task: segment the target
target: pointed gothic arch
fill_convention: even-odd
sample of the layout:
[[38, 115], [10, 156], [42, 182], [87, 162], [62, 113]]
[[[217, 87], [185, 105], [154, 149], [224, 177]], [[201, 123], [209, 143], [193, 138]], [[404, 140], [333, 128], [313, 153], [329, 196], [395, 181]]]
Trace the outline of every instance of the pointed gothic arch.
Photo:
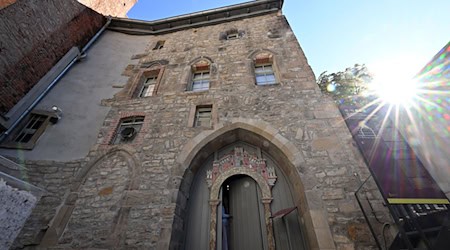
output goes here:
[[275, 55], [276, 57], [277, 53], [269, 49], [263, 48], [261, 49], [256, 49], [250, 52], [247, 56], [248, 59], [253, 59], [251, 60], [255, 59], [258, 54], [262, 54], [263, 53], [273, 55]]
[[69, 190], [73, 191], [78, 189], [82, 183], [87, 177], [92, 170], [99, 165], [102, 161], [115, 154], [117, 154], [126, 159], [127, 165], [129, 169], [133, 181], [129, 183], [129, 187], [133, 189], [137, 188], [136, 177], [139, 176], [139, 166], [140, 166], [138, 158], [135, 156], [136, 152], [134, 148], [127, 145], [116, 146], [108, 147], [104, 152], [99, 154], [97, 157], [92, 160], [79, 170], [74, 183]]
[[204, 61], [208, 63], [209, 64], [213, 64], [214, 62], [211, 57], [205, 56], [199, 56], [191, 60], [188, 64], [189, 65], [194, 65], [202, 61]]
[[244, 130], [250, 132], [256, 136], [252, 137], [248, 137], [247, 140], [251, 140], [267, 148], [273, 147], [273, 150], [277, 150], [284, 157], [287, 164], [288, 164], [296, 170], [302, 172], [303, 165], [305, 161], [302, 152], [298, 150], [296, 146], [279, 133], [280, 132], [266, 122], [259, 120], [244, 118], [237, 118], [232, 120], [230, 124], [218, 124], [214, 130], [206, 130], [202, 132], [195, 137], [191, 139], [185, 144], [177, 158], [177, 161], [180, 165], [182, 174], [186, 170], [194, 159], [195, 156], [208, 144], [213, 144], [217, 149], [217, 139], [225, 134], [235, 130]]
[[[290, 141], [285, 138], [275, 129], [265, 122], [257, 120], [240, 118], [233, 120], [231, 124], [224, 125], [220, 124], [213, 130], [205, 131], [188, 141], [183, 148], [177, 159], [179, 166], [178, 173], [183, 176], [177, 199], [177, 210], [178, 212], [174, 218], [170, 245], [175, 247], [184, 245], [184, 240], [174, 236], [181, 233], [186, 229], [182, 226], [186, 224], [187, 212], [187, 203], [189, 199], [191, 186], [193, 185], [195, 177], [204, 161], [215, 151], [235, 142], [240, 141], [251, 144], [262, 149], [274, 159], [285, 174], [290, 187], [294, 190], [292, 199], [299, 212], [301, 219], [307, 227], [310, 226], [306, 231], [308, 245], [317, 245], [317, 240], [310, 216], [301, 178], [301, 174], [304, 162], [302, 154]], [[211, 209], [217, 209], [218, 202], [210, 199]], [[215, 237], [214, 230], [210, 229], [211, 237]], [[211, 214], [218, 214], [213, 210]], [[240, 172], [236, 174], [244, 174], [246, 173]]]
[[[115, 212], [101, 220], [108, 220], [111, 225], [109, 232], [96, 243], [106, 248], [121, 245], [124, 238], [124, 230], [130, 209], [125, 205], [126, 191], [138, 189], [138, 181], [140, 169], [139, 161], [135, 156], [136, 151], [128, 146], [124, 145], [109, 147], [97, 157], [86, 164], [79, 170], [71, 187], [49, 228], [46, 232], [40, 246], [44, 247], [48, 247], [57, 245], [59, 240], [67, 233], [69, 239], [78, 237], [72, 237], [70, 227], [71, 221], [77, 224], [83, 225], [83, 221], [80, 222], [79, 218], [73, 218], [74, 214], [80, 214], [80, 210], [74, 213], [74, 211], [83, 209], [85, 202], [78, 202], [88, 197], [88, 204], [90, 199], [99, 196], [112, 196], [107, 200], [110, 202], [102, 202], [103, 205], [113, 207]], [[88, 190], [92, 189], [89, 185], [98, 185], [99, 181], [95, 181], [95, 176], [107, 176], [103, 179], [107, 181], [110, 176], [114, 177], [105, 185], [100, 185], [98, 192], [89, 198]], [[89, 241], [84, 242], [82, 241], [72, 242], [72, 244], [88, 244]], [[89, 225], [91, 220], [84, 218], [84, 224]], [[99, 216], [94, 213], [89, 213], [89, 215]], [[77, 247], [89, 247], [89, 245], [85, 245]], [[85, 190], [83, 189], [85, 185], [89, 186]], [[117, 180], [114, 176], [120, 176]], [[89, 179], [94, 176], [93, 180]]]

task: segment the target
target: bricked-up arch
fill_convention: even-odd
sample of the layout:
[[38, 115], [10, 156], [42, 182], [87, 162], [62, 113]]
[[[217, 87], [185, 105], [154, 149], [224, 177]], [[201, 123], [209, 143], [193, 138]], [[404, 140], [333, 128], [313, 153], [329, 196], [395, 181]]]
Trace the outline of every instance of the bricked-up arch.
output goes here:
[[189, 63], [190, 69], [191, 74], [202, 71], [208, 71], [211, 77], [216, 71], [213, 60], [210, 58], [205, 56], [201, 56], [194, 59]]
[[209, 65], [214, 63], [214, 62], [211, 57], [205, 56], [201, 56], [197, 57], [191, 60], [188, 64], [192, 66], [193, 66], [200, 63], [200, 64], [204, 64], [200, 62], [204, 61], [208, 63], [206, 64], [210, 64]]
[[57, 213], [50, 227], [44, 236], [40, 246], [45, 247], [63, 245], [78, 248], [115, 248], [123, 245], [130, 208], [126, 205], [127, 193], [138, 188], [139, 165], [135, 154], [135, 150], [127, 146], [114, 146], [103, 152], [80, 170], [63, 204]]
[[177, 197], [177, 207], [172, 229], [172, 236], [170, 240], [170, 246], [176, 248], [183, 245], [183, 238], [178, 235], [183, 235], [183, 230], [184, 218], [186, 218], [186, 205], [190, 190], [191, 185], [195, 175], [207, 157], [224, 146], [240, 141], [251, 144], [262, 149], [266, 152], [277, 162], [279, 166], [286, 175], [293, 191], [293, 199], [295, 204], [299, 209], [301, 215], [305, 223], [308, 241], [311, 247], [317, 246], [316, 234], [311, 219], [308, 206], [305, 197], [301, 176], [304, 161], [302, 153], [297, 149], [295, 145], [285, 138], [274, 128], [267, 123], [259, 120], [240, 118], [232, 120], [230, 124], [225, 125], [219, 124], [212, 130], [203, 131], [195, 137], [188, 141], [182, 149], [177, 159], [179, 166], [178, 174], [183, 177]]
[[277, 56], [277, 53], [271, 50], [267, 49], [255, 49], [248, 54], [247, 58], [253, 60], [254, 60], [259, 56], [263, 54], [267, 54], [271, 56]]
[[[71, 191], [77, 190], [90, 173], [98, 164], [106, 159], [112, 155], [117, 154], [124, 158], [131, 173], [131, 181], [129, 186], [133, 189], [138, 188], [137, 177], [139, 176], [140, 168], [140, 162], [136, 156], [137, 153], [135, 148], [127, 145], [121, 145], [119, 146], [112, 146], [99, 153], [97, 157], [92, 160], [81, 169], [77, 175], [75, 183], [71, 186]], [[129, 117], [131, 114], [123, 114], [123, 117]]]

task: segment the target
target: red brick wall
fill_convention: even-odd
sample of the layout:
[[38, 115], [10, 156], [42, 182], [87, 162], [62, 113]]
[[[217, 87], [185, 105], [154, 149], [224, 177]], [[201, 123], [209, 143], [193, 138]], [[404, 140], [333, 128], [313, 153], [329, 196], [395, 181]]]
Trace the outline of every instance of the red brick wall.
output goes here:
[[6, 24], [0, 28], [0, 114], [4, 115], [35, 85], [68, 50], [74, 46], [84, 46], [106, 21], [104, 17], [73, 0], [58, 1], [44, 0], [21, 0], [7, 8], [0, 10], [0, 22]]
[[15, 0], [0, 0], [0, 9], [4, 8], [14, 3], [15, 2], [17, 1]]

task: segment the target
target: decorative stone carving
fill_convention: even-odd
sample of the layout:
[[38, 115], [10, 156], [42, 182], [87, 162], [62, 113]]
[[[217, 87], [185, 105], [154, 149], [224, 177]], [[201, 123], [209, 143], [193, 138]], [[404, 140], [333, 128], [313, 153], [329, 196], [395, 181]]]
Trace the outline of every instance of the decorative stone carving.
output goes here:
[[210, 222], [210, 249], [216, 249], [217, 233], [217, 220], [217, 207], [220, 203], [219, 192], [221, 185], [230, 177], [236, 175], [246, 175], [254, 179], [258, 186], [260, 187], [262, 196], [262, 202], [264, 206], [264, 214], [267, 233], [268, 249], [273, 250], [275, 249], [275, 245], [271, 215], [270, 205], [272, 198], [271, 189], [275, 183], [277, 178], [274, 167], [267, 167], [265, 160], [249, 154], [241, 147], [235, 147], [235, 149], [220, 159], [213, 162], [213, 168], [207, 171], [206, 176], [207, 185], [210, 190], [211, 221]]
[[242, 169], [246, 172], [248, 170], [252, 170], [257, 174], [261, 175], [270, 187], [273, 187], [277, 178], [274, 167], [267, 167], [265, 160], [249, 154], [241, 147], [236, 147], [232, 152], [226, 155], [220, 159], [213, 162], [213, 166], [211, 170], [207, 170], [207, 174], [206, 179], [209, 189], [217, 179], [221, 175], [229, 171], [239, 172], [240, 171], [235, 169]]

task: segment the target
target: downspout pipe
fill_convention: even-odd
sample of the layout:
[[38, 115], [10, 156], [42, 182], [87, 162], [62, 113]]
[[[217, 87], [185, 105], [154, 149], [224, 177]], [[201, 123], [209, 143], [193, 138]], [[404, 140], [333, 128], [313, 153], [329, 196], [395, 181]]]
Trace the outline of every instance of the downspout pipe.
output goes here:
[[103, 27], [96, 33], [82, 49], [79, 56], [78, 56], [71, 61], [56, 77], [44, 90], [30, 105], [16, 120], [0, 137], [0, 142], [2, 142], [15, 128], [29, 113], [43, 98], [56, 84], [73, 65], [85, 55], [85, 53], [100, 36], [110, 24], [112, 19], [109, 15], [107, 21]]
[[105, 24], [94, 36], [83, 48], [81, 51], [82, 54], [86, 52], [91, 46], [106, 29], [110, 24], [112, 20], [112, 17], [110, 16], [107, 17], [107, 22]]

